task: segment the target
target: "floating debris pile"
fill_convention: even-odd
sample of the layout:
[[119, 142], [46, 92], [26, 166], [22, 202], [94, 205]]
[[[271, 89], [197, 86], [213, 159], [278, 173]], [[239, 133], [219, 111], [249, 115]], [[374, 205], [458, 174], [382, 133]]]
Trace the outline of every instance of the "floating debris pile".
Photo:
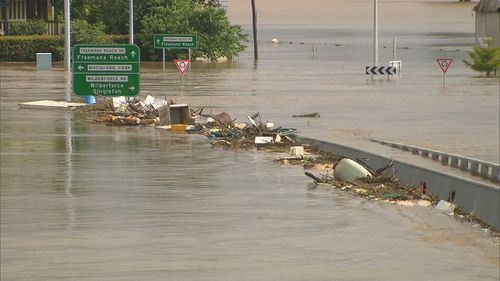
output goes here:
[[392, 161], [387, 165], [379, 169], [375, 169], [360, 159], [352, 160], [354, 159], [343, 158], [336, 164], [331, 172], [317, 176], [306, 171], [305, 175], [313, 179], [316, 184], [326, 184], [330, 185], [334, 188], [349, 191], [363, 197], [371, 199], [382, 200], [401, 205], [414, 205], [429, 206], [437, 201], [434, 195], [427, 193], [426, 182], [421, 182], [415, 187], [407, 185], [399, 181], [395, 176], [395, 172]]
[[248, 122], [237, 122], [230, 117], [227, 113], [224, 112], [214, 116], [206, 123], [197, 125], [200, 132], [210, 138], [213, 145], [247, 149], [252, 148], [263, 149], [275, 151], [288, 151], [290, 147], [296, 144], [296, 141], [290, 136], [296, 133], [296, 129], [278, 127], [274, 127], [274, 123], [263, 122], [258, 112], [252, 116], [247, 116]]
[[162, 125], [170, 122], [171, 118], [166, 114], [162, 114], [163, 110], [170, 114], [171, 107], [175, 104], [172, 102], [168, 102], [165, 100], [155, 98], [151, 96], [147, 96], [144, 100], [138, 100], [134, 98], [117, 97], [110, 99], [103, 99], [92, 105], [88, 106], [82, 110], [98, 113], [94, 120], [99, 123], [104, 123], [110, 125], [123, 125], [127, 126], [148, 125]]

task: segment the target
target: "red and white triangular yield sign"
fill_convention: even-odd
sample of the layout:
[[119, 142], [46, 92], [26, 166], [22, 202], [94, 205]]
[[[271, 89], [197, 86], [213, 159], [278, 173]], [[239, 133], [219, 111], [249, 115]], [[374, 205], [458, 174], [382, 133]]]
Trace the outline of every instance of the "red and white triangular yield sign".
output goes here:
[[181, 76], [184, 75], [185, 71], [189, 68], [190, 60], [174, 60], [176, 66]]
[[453, 59], [451, 58], [439, 58], [435, 60], [437, 61], [437, 62], [444, 74], [445, 73], [446, 73], [453, 61]]

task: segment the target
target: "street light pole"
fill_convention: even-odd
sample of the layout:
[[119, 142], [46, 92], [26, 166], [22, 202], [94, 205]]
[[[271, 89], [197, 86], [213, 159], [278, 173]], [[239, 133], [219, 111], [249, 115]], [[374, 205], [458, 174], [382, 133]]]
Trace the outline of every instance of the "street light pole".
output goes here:
[[134, 33], [133, 14], [134, 16], [133, 7], [133, 0], [129, 0], [129, 44], [134, 44]]
[[258, 59], [258, 47], [257, 28], [257, 18], [255, 6], [255, 0], [251, 0], [252, 10], [253, 28], [254, 49], [254, 60], [257, 61]]
[[65, 71], [67, 72], [71, 72], [71, 68], [70, 64], [71, 60], [70, 33], [70, 0], [64, 0], [64, 8], [65, 28], [64, 46], [65, 46], [64, 50], [65, 54], [64, 58]]

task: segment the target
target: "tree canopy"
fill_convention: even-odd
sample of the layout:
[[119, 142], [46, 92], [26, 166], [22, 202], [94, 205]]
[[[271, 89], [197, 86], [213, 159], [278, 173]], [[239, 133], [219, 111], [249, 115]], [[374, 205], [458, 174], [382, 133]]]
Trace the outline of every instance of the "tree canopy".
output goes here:
[[[134, 27], [137, 44], [142, 48], [142, 59], [154, 60], [159, 58], [160, 52], [153, 48], [153, 34], [195, 34], [198, 38], [198, 48], [193, 50], [194, 57], [204, 56], [211, 60], [224, 56], [230, 58], [236, 56], [245, 49], [244, 43], [247, 37], [240, 25], [231, 25], [224, 9], [221, 8], [217, 1], [211, 0], [134, 0]], [[103, 24], [105, 33], [112, 34], [127, 34], [129, 23], [129, 0], [72, 0], [72, 19], [84, 20], [91, 24]], [[176, 51], [170, 51], [169, 55], [175, 57], [188, 52]]]

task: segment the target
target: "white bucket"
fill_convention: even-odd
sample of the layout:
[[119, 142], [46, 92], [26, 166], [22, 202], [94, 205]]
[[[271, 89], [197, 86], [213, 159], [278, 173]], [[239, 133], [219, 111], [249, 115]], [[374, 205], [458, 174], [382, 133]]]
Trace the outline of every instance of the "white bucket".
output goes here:
[[352, 181], [357, 179], [371, 176], [371, 173], [366, 169], [362, 166], [356, 162], [350, 159], [344, 158], [338, 164], [335, 168], [333, 172], [334, 177], [341, 179], [347, 180], [351, 180]]

